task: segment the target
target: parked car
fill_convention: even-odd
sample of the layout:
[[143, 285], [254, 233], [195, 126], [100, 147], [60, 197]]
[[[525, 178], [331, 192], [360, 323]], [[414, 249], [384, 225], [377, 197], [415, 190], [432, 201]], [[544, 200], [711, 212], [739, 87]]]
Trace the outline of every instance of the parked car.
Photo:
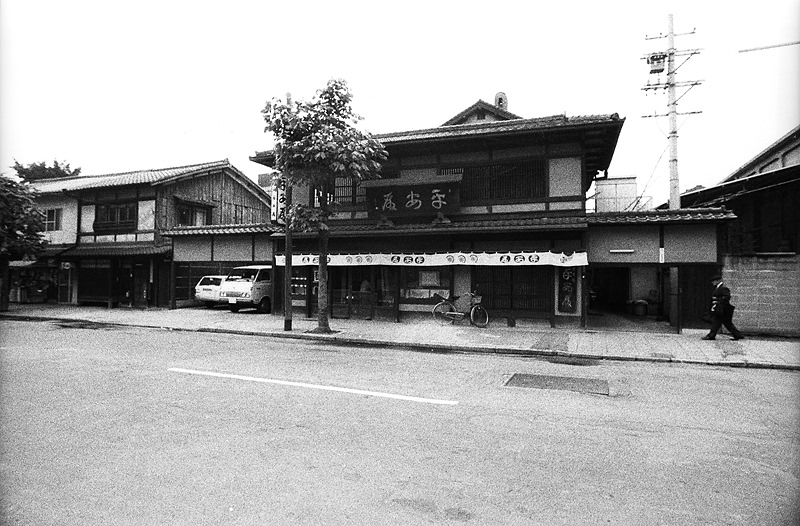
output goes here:
[[230, 272], [223, 283], [220, 292], [220, 300], [227, 303], [231, 312], [236, 312], [241, 308], [257, 308], [260, 313], [271, 313], [271, 291], [272, 287], [271, 278], [272, 267], [268, 265], [250, 265], [233, 268]]
[[203, 276], [195, 286], [195, 299], [201, 301], [205, 302], [206, 307], [211, 308], [220, 303], [220, 288], [226, 277], [225, 275], [210, 275], [206, 276]]

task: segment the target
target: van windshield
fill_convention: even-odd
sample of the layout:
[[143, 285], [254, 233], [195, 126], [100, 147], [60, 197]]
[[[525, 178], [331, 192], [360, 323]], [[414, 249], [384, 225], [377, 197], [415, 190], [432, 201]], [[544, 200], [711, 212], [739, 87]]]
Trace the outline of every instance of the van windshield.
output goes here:
[[255, 277], [258, 272], [258, 269], [233, 269], [226, 279], [226, 281], [254, 281]]

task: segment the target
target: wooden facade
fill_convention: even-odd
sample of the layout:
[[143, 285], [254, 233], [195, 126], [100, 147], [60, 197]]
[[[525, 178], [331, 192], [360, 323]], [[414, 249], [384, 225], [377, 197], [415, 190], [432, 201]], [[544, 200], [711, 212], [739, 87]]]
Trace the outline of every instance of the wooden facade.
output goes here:
[[38, 204], [52, 221], [53, 231], [49, 233], [49, 255], [41, 262], [59, 292], [56, 299], [61, 303], [101, 303], [110, 306], [148, 307], [169, 305], [174, 285], [174, 274], [171, 239], [163, 237], [164, 230], [178, 225], [195, 226], [220, 222], [265, 221], [269, 219], [270, 202], [268, 193], [225, 160], [216, 162], [170, 168], [36, 181], [33, 186], [39, 193]]
[[[658, 301], [658, 312], [670, 312], [670, 302], [681, 304], [680, 292], [665, 288], [671, 268], [690, 276], [695, 268], [703, 272], [718, 268], [717, 227], [734, 216], [720, 209], [696, 210], [689, 214], [666, 211], [619, 214], [598, 214], [586, 212], [586, 195], [595, 178], [605, 178], [624, 120], [615, 114], [578, 117], [554, 116], [526, 120], [481, 100], [437, 128], [377, 135], [390, 153], [379, 180], [357, 183], [344, 180], [335, 183], [335, 198], [342, 206], [330, 223], [329, 250], [337, 263], [328, 263], [332, 316], [365, 317], [400, 321], [415, 314], [428, 315], [441, 295], [454, 297], [477, 289], [493, 319], [545, 318], [552, 324], [586, 324], [590, 280], [611, 278], [622, 309], [633, 299], [646, 298]], [[292, 301], [295, 308], [311, 316], [316, 308], [316, 234], [294, 233], [294, 252], [306, 255], [293, 264]], [[586, 262], [572, 267], [541, 263], [554, 253]], [[458, 264], [457, 256], [500, 255], [493, 263]], [[398, 254], [399, 264], [367, 263], [385, 254]], [[250, 159], [270, 167], [274, 160], [272, 152], [262, 152]], [[437, 256], [454, 257], [438, 267], [420, 263]], [[309, 191], [295, 188], [294, 197], [308, 200]], [[284, 249], [278, 232], [277, 261]], [[284, 303], [275, 297], [273, 306]]]
[[[358, 184], [337, 180], [335, 198], [344, 204], [331, 222], [330, 252], [355, 256], [351, 265], [329, 267], [333, 315], [374, 317], [399, 320], [415, 313], [428, 314], [441, 295], [455, 297], [477, 289], [494, 318], [547, 318], [554, 326], [558, 319], [579, 321], [583, 314], [582, 269], [541, 264], [537, 254], [585, 254], [587, 229], [585, 195], [595, 176], [608, 168], [624, 120], [616, 114], [570, 118], [562, 115], [526, 120], [480, 101], [438, 128], [377, 135], [390, 153], [379, 180]], [[316, 279], [313, 265], [295, 265], [292, 280], [293, 304], [309, 313], [314, 310]], [[419, 266], [415, 262], [426, 254], [471, 255], [529, 253], [532, 259], [509, 256], [492, 265], [446, 264], [438, 266]], [[409, 265], [358, 265], [359, 255], [398, 253], [409, 255]], [[299, 233], [295, 235], [295, 251], [312, 255], [316, 252], [315, 235]], [[250, 158], [256, 162], [271, 165], [271, 151]]]

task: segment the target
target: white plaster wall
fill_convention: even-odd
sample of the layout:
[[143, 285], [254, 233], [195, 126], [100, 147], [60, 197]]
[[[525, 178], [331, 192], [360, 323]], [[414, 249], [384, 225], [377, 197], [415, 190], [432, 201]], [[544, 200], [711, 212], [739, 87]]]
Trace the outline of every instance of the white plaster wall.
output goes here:
[[155, 200], [147, 200], [145, 201], [139, 201], [138, 206], [138, 217], [137, 230], [155, 230]]
[[95, 218], [95, 205], [83, 205], [81, 208], [81, 224], [80, 222], [79, 232], [84, 233], [88, 233], [93, 232], [93, 225]]
[[49, 209], [62, 209], [61, 226], [61, 230], [46, 232], [44, 234], [45, 238], [49, 243], [56, 244], [72, 244], [76, 242], [77, 238], [78, 207], [76, 199], [63, 196], [40, 196], [36, 201], [40, 210], [45, 211]]
[[549, 196], [554, 197], [582, 195], [581, 186], [581, 159], [577, 157], [570, 157], [568, 158], [558, 158], [550, 159], [549, 163], [550, 183]]

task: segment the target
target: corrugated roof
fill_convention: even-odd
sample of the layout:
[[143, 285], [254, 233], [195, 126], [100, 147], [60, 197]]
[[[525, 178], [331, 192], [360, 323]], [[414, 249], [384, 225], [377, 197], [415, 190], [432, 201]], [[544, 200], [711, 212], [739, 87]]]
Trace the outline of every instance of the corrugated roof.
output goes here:
[[112, 187], [143, 184], [156, 184], [163, 183], [176, 178], [184, 177], [210, 170], [229, 168], [233, 168], [226, 158], [225, 160], [168, 168], [150, 169], [119, 173], [96, 175], [83, 175], [76, 177], [42, 180], [31, 183], [32, 187], [41, 194], [45, 194], [76, 191], [97, 188]]
[[380, 134], [373, 136], [385, 144], [416, 141], [493, 135], [529, 131], [540, 131], [598, 124], [621, 123], [625, 120], [620, 118], [618, 114], [610, 115], [600, 115], [569, 117], [560, 115], [528, 119], [515, 119], [504, 121], [495, 121], [483, 123], [473, 123], [447, 126], [418, 130]]
[[259, 223], [255, 224], [232, 224], [214, 225], [192, 226], [178, 227], [162, 232], [162, 235], [173, 237], [204, 235], [246, 234], [265, 233], [270, 234], [279, 231], [283, 231], [284, 226], [268, 223]]
[[586, 215], [586, 220], [590, 225], [605, 224], [653, 224], [727, 221], [736, 219], [736, 215], [731, 211], [721, 208], [691, 208], [674, 210], [653, 210], [630, 212], [616, 212], [590, 213]]

